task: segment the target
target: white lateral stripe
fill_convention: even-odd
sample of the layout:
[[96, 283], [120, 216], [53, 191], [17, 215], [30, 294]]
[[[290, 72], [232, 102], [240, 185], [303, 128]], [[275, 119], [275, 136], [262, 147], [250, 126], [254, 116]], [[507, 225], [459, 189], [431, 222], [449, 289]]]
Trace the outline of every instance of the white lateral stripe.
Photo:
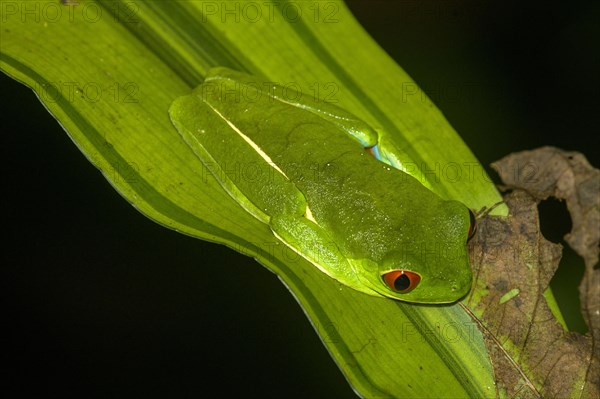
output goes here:
[[318, 269], [330, 277], [335, 279], [332, 275], [330, 271], [325, 268], [317, 262], [306, 255], [285, 241], [282, 237], [272, 230], [271, 230], [277, 239], [289, 248], [294, 252], [312, 264]]
[[271, 159], [260, 147], [247, 136], [240, 131], [233, 123], [226, 118], [216, 109], [210, 104], [206, 103], [216, 113], [240, 136], [249, 144], [250, 144], [255, 151], [270, 165], [275, 169], [287, 179], [290, 180], [286, 175]]
[[313, 215], [312, 212], [308, 206], [307, 204], [304, 217], [314, 223], [318, 225], [318, 224]]

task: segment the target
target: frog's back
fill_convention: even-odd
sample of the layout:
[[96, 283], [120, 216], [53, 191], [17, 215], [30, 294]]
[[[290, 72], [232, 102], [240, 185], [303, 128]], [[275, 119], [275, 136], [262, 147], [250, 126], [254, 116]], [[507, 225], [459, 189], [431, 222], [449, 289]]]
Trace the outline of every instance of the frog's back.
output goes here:
[[[427, 236], [416, 231], [422, 226], [411, 226], [412, 231], [407, 232], [406, 222], [417, 209], [437, 209], [443, 200], [420, 184], [417, 180], [403, 172], [379, 161], [367, 152], [359, 142], [333, 124], [325, 123], [315, 115], [315, 120], [305, 115], [302, 122], [289, 122], [286, 127], [278, 124], [279, 133], [258, 129], [264, 134], [264, 140], [260, 134], [251, 137], [290, 179], [304, 195], [308, 205], [317, 223], [344, 238], [344, 243], [337, 243], [349, 252], [376, 259], [395, 248], [405, 245], [415, 245], [414, 237]], [[286, 120], [293, 121], [291, 114]]]

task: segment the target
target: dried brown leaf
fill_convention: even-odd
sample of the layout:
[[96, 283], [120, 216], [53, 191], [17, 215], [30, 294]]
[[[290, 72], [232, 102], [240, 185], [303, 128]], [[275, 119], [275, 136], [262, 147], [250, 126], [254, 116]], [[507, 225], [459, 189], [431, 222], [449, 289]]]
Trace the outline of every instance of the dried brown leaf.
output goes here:
[[[510, 155], [492, 165], [499, 173], [506, 186], [514, 190], [504, 198], [510, 210], [509, 218], [487, 217], [480, 222], [477, 234], [471, 245], [476, 284], [476, 288], [466, 302], [481, 324], [500, 390], [509, 397], [580, 398], [600, 398], [600, 366], [598, 352], [600, 341], [599, 321], [600, 271], [594, 268], [598, 261], [600, 171], [593, 169], [581, 154], [565, 152], [555, 148], [545, 147], [540, 149]], [[584, 335], [565, 331], [552, 314], [543, 296], [555, 272], [561, 257], [561, 246], [547, 241], [540, 232], [537, 205], [539, 201], [550, 196], [565, 200], [573, 222], [573, 229], [564, 239], [585, 259], [586, 270], [580, 289], [582, 308], [590, 332]]]

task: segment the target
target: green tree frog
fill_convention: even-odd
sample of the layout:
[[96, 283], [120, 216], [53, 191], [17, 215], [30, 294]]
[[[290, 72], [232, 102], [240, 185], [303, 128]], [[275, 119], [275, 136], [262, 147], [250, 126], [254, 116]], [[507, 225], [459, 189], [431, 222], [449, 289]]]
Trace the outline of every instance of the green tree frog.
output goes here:
[[298, 91], [224, 68], [209, 70], [204, 82], [189, 95], [176, 99], [169, 110], [171, 120], [185, 141], [233, 199], [252, 215], [269, 226], [275, 237], [339, 283], [367, 294], [418, 303], [447, 303], [457, 301], [470, 290], [472, 278], [466, 243], [474, 231], [474, 215], [460, 202], [443, 199], [423, 186], [418, 180], [380, 160], [377, 131], [355, 116], [332, 104], [305, 98]]

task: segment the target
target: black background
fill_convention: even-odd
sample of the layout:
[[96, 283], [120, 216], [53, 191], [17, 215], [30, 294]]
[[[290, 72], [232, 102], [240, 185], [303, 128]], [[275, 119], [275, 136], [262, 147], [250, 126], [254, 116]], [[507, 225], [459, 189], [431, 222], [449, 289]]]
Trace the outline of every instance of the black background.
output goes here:
[[[59, 393], [63, 396], [108, 397], [149, 397], [230, 396], [337, 398], [355, 396], [292, 296], [274, 275], [252, 260], [223, 247], [190, 238], [166, 229], [145, 218], [120, 197], [75, 146], [30, 90], [1, 74], [1, 104], [5, 234], [0, 285], [4, 297], [3, 328], [5, 335], [2, 358], [7, 388], [21, 396], [34, 392]], [[388, 1], [348, 1], [355, 15], [378, 42], [427, 91], [484, 165], [510, 152], [550, 145], [583, 152], [598, 167], [598, 48], [600, 12], [596, 2], [546, 2], [538, 6], [511, 1], [484, 5], [474, 1]], [[473, 87], [474, 82], [480, 90], [455, 91], [457, 87]]]

